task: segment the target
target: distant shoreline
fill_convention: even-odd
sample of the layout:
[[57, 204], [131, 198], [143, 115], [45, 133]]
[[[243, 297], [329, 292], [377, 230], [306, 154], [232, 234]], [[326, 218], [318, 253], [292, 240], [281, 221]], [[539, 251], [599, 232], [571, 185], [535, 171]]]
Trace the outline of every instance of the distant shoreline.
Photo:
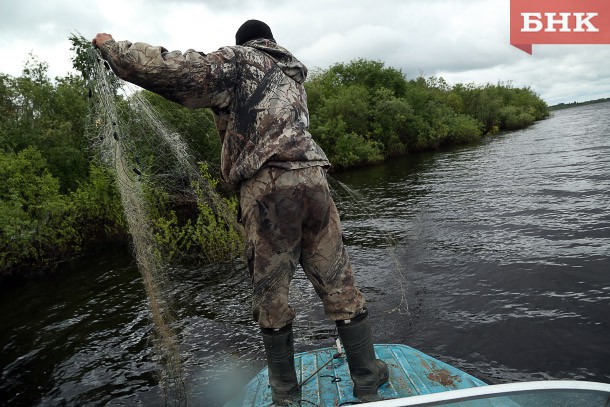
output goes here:
[[575, 107], [585, 105], [600, 103], [606, 102], [610, 101], [610, 97], [606, 98], [604, 98], [588, 101], [582, 102], [562, 103], [552, 106], [549, 107], [549, 110], [558, 110]]

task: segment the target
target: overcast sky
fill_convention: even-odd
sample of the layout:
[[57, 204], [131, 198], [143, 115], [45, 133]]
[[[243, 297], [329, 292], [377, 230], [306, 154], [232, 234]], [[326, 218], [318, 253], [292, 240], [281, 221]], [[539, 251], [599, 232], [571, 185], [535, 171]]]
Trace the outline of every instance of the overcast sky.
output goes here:
[[327, 68], [336, 62], [347, 62], [359, 57], [383, 61], [386, 65], [401, 69], [409, 80], [419, 76], [442, 76], [448, 83], [510, 83], [516, 87], [529, 86], [551, 105], [562, 102], [582, 101], [610, 96], [610, 45], [534, 45], [532, 56], [509, 45], [509, 0], [313, 0], [305, 1], [257, 0], [252, 1], [222, 0], [0, 0], [0, 72], [18, 77], [30, 53], [49, 64], [51, 76], [65, 76], [71, 69], [69, 35], [75, 31], [90, 39], [98, 32], [109, 32], [118, 40], [140, 41], [183, 51], [190, 48], [205, 52], [213, 51], [224, 45], [234, 45], [234, 33], [241, 23], [250, 18], [261, 19], [269, 24], [278, 43], [289, 49], [310, 68]]

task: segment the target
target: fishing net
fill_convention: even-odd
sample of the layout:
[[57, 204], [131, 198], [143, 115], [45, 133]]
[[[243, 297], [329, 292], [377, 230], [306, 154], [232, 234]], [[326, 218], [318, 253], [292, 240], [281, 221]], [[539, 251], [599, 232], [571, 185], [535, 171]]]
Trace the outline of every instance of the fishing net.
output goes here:
[[[195, 140], [190, 145], [176, 132], [169, 129], [151, 103], [153, 96], [116, 78], [95, 50], [90, 49], [88, 53], [90, 70], [89, 95], [92, 100], [89, 131], [91, 143], [99, 158], [115, 175], [136, 258], [148, 299], [152, 321], [155, 327], [154, 343], [162, 367], [160, 382], [167, 402], [183, 405], [186, 399], [179, 341], [172, 327], [174, 321], [167, 286], [167, 265], [171, 262], [187, 261], [194, 264], [233, 258], [241, 252], [242, 233], [236, 219], [235, 199], [224, 197], [218, 192], [218, 181], [210, 174], [215, 170], [202, 161], [198, 163], [191, 151], [203, 148], [210, 140]], [[207, 112], [202, 112], [198, 126], [202, 129], [214, 129], [213, 117]]]
[[[329, 182], [335, 200], [342, 213], [341, 218], [345, 224], [355, 222], [365, 232], [360, 236], [353, 237], [353, 243], [362, 245], [371, 249], [375, 248], [383, 252], [384, 266], [395, 288], [393, 295], [397, 300], [393, 305], [388, 307], [384, 312], [396, 312], [402, 314], [409, 314], [409, 308], [407, 299], [408, 285], [403, 267], [399, 260], [397, 250], [401, 246], [398, 241], [405, 238], [394, 236], [393, 230], [405, 230], [409, 225], [402, 225], [398, 228], [387, 230], [388, 221], [385, 214], [376, 213], [370, 202], [363, 194], [346, 184], [331, 176]], [[375, 258], [375, 262], [379, 262], [379, 258]], [[359, 277], [358, 269], [355, 276]]]

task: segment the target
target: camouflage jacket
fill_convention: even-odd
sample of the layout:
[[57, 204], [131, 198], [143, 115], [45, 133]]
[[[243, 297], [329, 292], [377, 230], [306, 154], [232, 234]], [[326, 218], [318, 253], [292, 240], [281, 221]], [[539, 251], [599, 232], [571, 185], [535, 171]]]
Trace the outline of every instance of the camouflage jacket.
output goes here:
[[211, 108], [214, 113], [222, 145], [221, 172], [223, 179], [234, 186], [251, 177], [261, 168], [270, 165], [291, 169], [329, 165], [326, 155], [314, 141], [308, 131], [309, 117], [303, 83], [307, 73], [307, 68], [287, 50], [271, 41], [261, 39], [248, 42], [242, 46], [228, 46], [208, 54], [189, 50], [184, 53], [142, 43], [108, 41], [99, 48], [102, 54], [119, 77], [156, 93], [170, 100], [191, 108]]

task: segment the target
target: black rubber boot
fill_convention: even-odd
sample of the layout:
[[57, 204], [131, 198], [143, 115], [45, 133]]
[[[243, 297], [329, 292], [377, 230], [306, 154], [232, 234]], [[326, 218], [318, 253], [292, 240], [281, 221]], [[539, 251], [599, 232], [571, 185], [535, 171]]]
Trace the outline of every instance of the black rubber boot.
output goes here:
[[339, 335], [345, 349], [347, 359], [351, 377], [354, 384], [354, 396], [359, 399], [366, 401], [376, 395], [379, 387], [389, 379], [389, 372], [386, 363], [376, 358], [374, 351], [370, 323], [366, 309], [352, 320], [340, 321], [336, 322]]
[[277, 405], [287, 405], [298, 400], [300, 395], [295, 369], [292, 325], [290, 324], [279, 330], [267, 329], [261, 329], [268, 366], [269, 376], [269, 382], [271, 387], [273, 403]]

